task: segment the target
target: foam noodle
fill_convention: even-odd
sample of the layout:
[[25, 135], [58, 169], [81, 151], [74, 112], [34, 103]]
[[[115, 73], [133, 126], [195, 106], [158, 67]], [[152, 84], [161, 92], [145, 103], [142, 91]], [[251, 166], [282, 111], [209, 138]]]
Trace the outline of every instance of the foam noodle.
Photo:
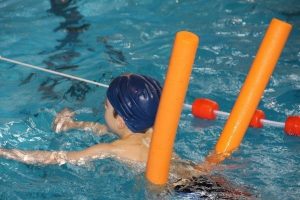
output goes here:
[[190, 77], [199, 41], [199, 37], [194, 34], [186, 31], [177, 32], [175, 40], [167, 74], [166, 77], [155, 122], [153, 134], [150, 147], [147, 165], [146, 176], [149, 181], [155, 184], [161, 185], [166, 183], [168, 179], [170, 164], [176, 132], [178, 125]]
[[214, 151], [218, 154], [229, 154], [233, 151], [238, 148], [243, 138], [247, 128], [263, 94], [265, 88], [273, 71], [282, 51], [292, 27], [291, 25], [277, 19], [273, 19], [266, 33], [250, 70], [234, 106], [217, 143]]

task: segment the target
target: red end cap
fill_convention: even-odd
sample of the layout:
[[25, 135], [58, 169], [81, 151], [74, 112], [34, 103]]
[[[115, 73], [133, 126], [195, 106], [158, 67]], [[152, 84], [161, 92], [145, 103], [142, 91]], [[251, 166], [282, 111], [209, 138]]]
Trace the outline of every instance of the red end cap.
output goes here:
[[219, 110], [219, 106], [216, 102], [209, 99], [202, 98], [204, 99], [197, 99], [193, 102], [192, 107], [192, 113], [195, 117], [203, 119], [213, 120], [216, 118], [216, 114], [214, 112], [215, 110]]
[[261, 119], [265, 119], [265, 113], [261, 110], [256, 110], [252, 118], [249, 126], [251, 127], [258, 128], [262, 128], [263, 126], [262, 121], [261, 123]]
[[285, 127], [284, 129], [287, 134], [290, 135], [296, 136], [300, 136], [300, 116], [290, 116], [286, 119], [285, 123]]

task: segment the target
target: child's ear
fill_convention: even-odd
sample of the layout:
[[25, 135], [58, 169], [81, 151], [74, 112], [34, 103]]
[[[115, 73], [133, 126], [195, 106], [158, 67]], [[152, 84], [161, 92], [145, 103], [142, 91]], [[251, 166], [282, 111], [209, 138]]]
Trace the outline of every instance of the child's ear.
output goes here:
[[117, 119], [117, 127], [120, 129], [122, 129], [126, 127], [126, 125], [122, 117], [118, 115], [116, 119]]

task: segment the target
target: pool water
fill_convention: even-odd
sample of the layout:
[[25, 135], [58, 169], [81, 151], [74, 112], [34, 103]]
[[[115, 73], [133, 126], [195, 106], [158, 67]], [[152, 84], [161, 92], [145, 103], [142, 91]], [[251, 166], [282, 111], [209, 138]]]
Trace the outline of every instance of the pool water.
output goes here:
[[[195, 98], [202, 97], [213, 99], [219, 103], [221, 110], [230, 112], [268, 25], [272, 18], [276, 17], [293, 25], [293, 30], [258, 107], [265, 111], [268, 120], [284, 121], [287, 115], [300, 115], [300, 5], [297, 0], [274, 1], [250, 0], [206, 1], [202, 0], [132, 1], [60, 0], [42, 1], [0, 0], [0, 55], [10, 58], [107, 84], [115, 77], [124, 72], [140, 73], [155, 77], [163, 84], [175, 33], [182, 30], [188, 30], [200, 36], [200, 42], [185, 103], [191, 104]], [[27, 150], [78, 150], [100, 142], [109, 142], [117, 138], [110, 134], [99, 137], [79, 131], [72, 131], [56, 135], [51, 128], [55, 113], [68, 106], [77, 112], [76, 119], [105, 122], [103, 118], [105, 89], [84, 83], [28, 69], [0, 61], [0, 147], [5, 148], [17, 148]], [[97, 160], [82, 166], [67, 164], [60, 166], [50, 166], [28, 165], [14, 161], [0, 158], [0, 199], [156, 199], [147, 190], [144, 174], [112, 159]], [[259, 199], [299, 199], [300, 193], [300, 138], [286, 135], [281, 128], [266, 127], [262, 129], [248, 129], [245, 137], [240, 147], [215, 173], [233, 184], [246, 188]], [[188, 110], [183, 110], [174, 148], [175, 152], [183, 158], [201, 163], [214, 147], [226, 120], [207, 121], [194, 119]], [[192, 199], [192, 195], [183, 197], [167, 193], [163, 198], [170, 199]]]

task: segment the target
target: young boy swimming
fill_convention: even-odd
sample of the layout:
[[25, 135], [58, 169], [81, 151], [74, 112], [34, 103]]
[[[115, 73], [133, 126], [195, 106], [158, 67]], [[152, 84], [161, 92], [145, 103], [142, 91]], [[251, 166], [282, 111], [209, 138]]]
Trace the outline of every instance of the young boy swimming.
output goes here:
[[[131, 74], [127, 74], [116, 77], [110, 84], [106, 94], [105, 107], [105, 125], [93, 122], [80, 122], [73, 119], [75, 113], [68, 109], [62, 110], [56, 117], [53, 123], [53, 128], [56, 133], [73, 129], [81, 129], [87, 131], [91, 131], [99, 135], [111, 132], [115, 134], [120, 138], [110, 143], [101, 143], [79, 151], [27, 151], [15, 149], [0, 149], [0, 156], [30, 164], [57, 164], [61, 165], [66, 163], [79, 164], [83, 164], [90, 160], [99, 159], [110, 157], [132, 164], [137, 164], [146, 165], [152, 132], [152, 127], [154, 124], [156, 114], [162, 89], [158, 81], [143, 75]], [[222, 195], [227, 195], [248, 196], [248, 194], [229, 188], [223, 187], [219, 178], [215, 179], [211, 177], [201, 175], [205, 166], [196, 165], [191, 162], [181, 160], [174, 154], [172, 159], [171, 172], [172, 176], [171, 178], [173, 183], [171, 187], [176, 191], [180, 193], [191, 193], [197, 191], [201, 195], [213, 192], [217, 192]]]
[[[16, 149], [0, 149], [0, 157], [16, 160], [29, 164], [57, 164], [61, 165], [67, 163], [78, 164], [82, 164], [95, 159], [101, 159], [111, 157], [131, 165], [146, 166], [152, 131], [159, 102], [162, 90], [159, 82], [147, 76], [135, 74], [125, 74], [117, 77], [111, 82], [107, 90], [105, 104], [105, 112], [104, 116], [106, 125], [94, 122], [89, 122], [75, 121], [73, 118], [75, 113], [68, 109], [62, 110], [56, 117], [53, 123], [53, 130], [58, 133], [72, 129], [81, 129], [87, 131], [91, 131], [97, 135], [101, 135], [110, 132], [115, 134], [120, 138], [110, 143], [103, 143], [97, 144], [85, 149], [77, 151], [27, 151]], [[175, 178], [195, 175], [200, 172], [192, 162], [180, 160], [174, 153], [171, 168], [171, 172]]]
[[145, 163], [147, 161], [149, 142], [151, 138], [152, 130], [159, 101], [162, 89], [158, 81], [146, 76], [134, 74], [120, 75], [112, 81], [106, 93], [105, 112], [105, 117], [106, 125], [92, 122], [80, 122], [73, 120], [74, 113], [68, 109], [65, 109], [58, 114], [54, 120], [53, 127], [56, 133], [73, 129], [78, 129], [89, 130], [100, 135], [108, 132], [112, 132], [120, 138], [112, 143], [104, 143], [95, 145], [79, 151], [25, 151], [14, 149], [0, 149], [0, 156], [20, 161], [25, 163], [36, 164], [63, 164], [67, 162], [74, 163], [90, 160], [108, 157], [114, 157], [121, 160]]

